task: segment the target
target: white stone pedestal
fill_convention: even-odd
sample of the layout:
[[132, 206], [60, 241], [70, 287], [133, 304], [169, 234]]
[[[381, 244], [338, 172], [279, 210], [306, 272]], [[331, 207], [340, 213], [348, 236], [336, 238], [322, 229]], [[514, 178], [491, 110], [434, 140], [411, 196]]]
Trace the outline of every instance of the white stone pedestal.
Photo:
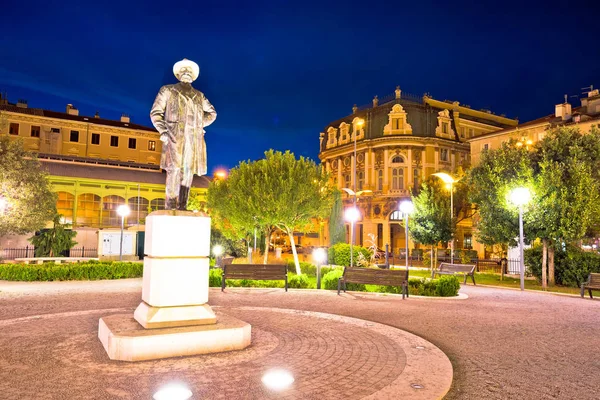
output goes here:
[[208, 303], [208, 278], [210, 242], [210, 218], [188, 211], [159, 211], [149, 214], [146, 221], [145, 252], [143, 278], [142, 301], [135, 311], [134, 316], [124, 314], [101, 318], [99, 322], [99, 338], [111, 359], [133, 361], [243, 349], [250, 345], [250, 325], [234, 318], [225, 316], [217, 318]]

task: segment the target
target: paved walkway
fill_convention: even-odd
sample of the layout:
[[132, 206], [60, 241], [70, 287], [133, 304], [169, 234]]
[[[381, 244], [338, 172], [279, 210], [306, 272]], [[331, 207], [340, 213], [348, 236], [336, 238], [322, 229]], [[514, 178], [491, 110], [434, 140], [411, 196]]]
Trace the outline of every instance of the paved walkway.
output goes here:
[[[364, 294], [337, 295], [333, 292], [231, 289], [224, 293], [211, 289], [209, 302], [216, 310], [250, 322], [257, 329], [250, 351], [134, 364], [107, 361], [96, 335], [98, 317], [112, 313], [132, 312], [140, 301], [140, 279], [113, 282], [0, 283], [0, 392], [3, 398], [84, 398], [117, 399], [143, 398], [166, 382], [177, 379], [194, 382], [194, 398], [279, 398], [248, 377], [248, 371], [271, 366], [291, 366], [296, 371], [304, 371], [298, 382], [310, 378], [319, 388], [300, 387], [286, 398], [364, 398], [387, 389], [406, 365], [402, 352], [386, 335], [338, 321], [326, 325], [316, 314], [285, 311], [294, 310], [333, 314], [361, 319], [408, 331], [436, 345], [450, 358], [454, 369], [454, 382], [446, 399], [597, 399], [600, 386], [600, 361], [588, 356], [588, 351], [600, 348], [600, 301], [547, 294], [468, 286], [460, 290], [469, 296], [467, 300], [411, 298], [403, 302], [399, 297]], [[350, 354], [336, 351], [336, 346], [352, 350]]]

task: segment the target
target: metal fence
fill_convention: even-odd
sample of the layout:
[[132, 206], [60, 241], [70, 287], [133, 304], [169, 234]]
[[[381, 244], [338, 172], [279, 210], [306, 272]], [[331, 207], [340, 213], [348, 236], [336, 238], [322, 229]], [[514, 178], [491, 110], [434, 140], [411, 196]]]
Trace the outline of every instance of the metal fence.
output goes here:
[[[520, 272], [520, 262], [516, 259], [483, 259], [473, 258], [466, 263], [469, 264], [475, 264], [477, 272], [495, 273], [500, 274], [504, 266], [504, 274], [514, 274], [518, 275]], [[388, 253], [388, 261], [390, 265], [397, 265], [399, 266], [406, 265], [406, 258], [404, 252], [400, 254]], [[428, 265], [424, 265], [423, 262], [422, 256], [410, 256], [408, 260], [408, 265], [411, 267], [431, 267]], [[385, 264], [385, 252], [380, 252], [377, 256], [375, 261], [377, 265]], [[453, 260], [448, 256], [446, 257], [438, 257], [435, 264], [438, 265], [443, 262], [449, 263]], [[454, 258], [454, 263], [462, 263], [461, 258]]]
[[[15, 248], [10, 248], [0, 249], [0, 258], [6, 260], [13, 260], [17, 258], [31, 258], [35, 257], [35, 246], [25, 246], [27, 247]], [[56, 256], [65, 257], [89, 257], [94, 258], [98, 257], [98, 249], [90, 247], [82, 247], [80, 248], [74, 248], [67, 250], [61, 254]]]

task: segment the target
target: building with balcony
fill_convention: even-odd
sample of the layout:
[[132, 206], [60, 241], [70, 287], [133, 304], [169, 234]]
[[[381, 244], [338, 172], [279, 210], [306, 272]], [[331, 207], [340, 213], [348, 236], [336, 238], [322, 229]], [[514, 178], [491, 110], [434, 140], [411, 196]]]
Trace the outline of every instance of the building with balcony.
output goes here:
[[[340, 189], [347, 188], [356, 192], [367, 191], [358, 197], [357, 203], [362, 217], [356, 227], [356, 244], [365, 245], [369, 234], [376, 235], [378, 247], [383, 248], [387, 243], [395, 253], [405, 247], [406, 240], [398, 207], [400, 202], [418, 190], [424, 178], [436, 172], [446, 172], [451, 174], [460, 167], [466, 168], [470, 163], [470, 139], [518, 125], [517, 120], [494, 114], [488, 110], [475, 110], [456, 101], [438, 101], [427, 95], [417, 96], [406, 94], [398, 86], [393, 95], [380, 99], [376, 96], [368, 106], [360, 107], [354, 106], [351, 114], [328, 124], [320, 135], [320, 159], [335, 185]], [[460, 225], [455, 236], [455, 248], [471, 248], [473, 243], [471, 224], [467, 221]], [[353, 196], [345, 196], [345, 207], [351, 206]]]
[[[120, 228], [121, 220], [116, 211], [119, 205], [128, 204], [132, 211], [125, 224], [129, 230], [143, 231], [145, 218], [150, 211], [164, 209], [166, 175], [159, 167], [162, 147], [158, 132], [154, 128], [132, 123], [129, 117], [123, 115], [119, 121], [100, 118], [98, 114], [92, 117], [80, 116], [78, 110], [69, 104], [64, 112], [59, 112], [28, 107], [27, 102], [21, 100], [14, 104], [9, 103], [5, 97], [0, 96], [0, 134], [15, 139], [22, 139], [26, 150], [37, 153], [41, 165], [48, 173], [51, 184], [58, 196], [57, 209], [77, 232], [78, 247], [98, 247], [98, 229]], [[21, 247], [30, 244], [27, 240], [31, 235], [3, 237], [0, 247]], [[195, 176], [192, 191], [205, 197], [209, 182], [208, 178]]]

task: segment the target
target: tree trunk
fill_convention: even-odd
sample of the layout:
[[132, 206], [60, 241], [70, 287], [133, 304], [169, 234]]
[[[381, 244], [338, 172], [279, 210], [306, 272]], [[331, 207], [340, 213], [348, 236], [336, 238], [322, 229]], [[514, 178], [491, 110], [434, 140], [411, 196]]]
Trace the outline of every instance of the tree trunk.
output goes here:
[[547, 289], [547, 260], [548, 246], [548, 242], [547, 238], [542, 240], [543, 245], [542, 252], [542, 272], [541, 276], [542, 282], [542, 289], [545, 290]]
[[294, 232], [287, 228], [286, 227], [286, 231], [290, 240], [290, 244], [291, 244], [294, 261], [295, 264], [296, 274], [299, 275], [301, 274], [301, 270], [300, 268], [299, 261], [295, 244], [295, 239], [294, 241], [293, 233]]
[[267, 264], [268, 262], [269, 244], [270, 235], [270, 231], [267, 231], [265, 238], [265, 248], [263, 260], [263, 264]]
[[548, 248], [548, 281], [550, 285], [554, 285], [555, 283], [555, 277], [554, 252], [554, 248], [551, 244]]
[[436, 261], [434, 257], [434, 247], [432, 244], [431, 250], [430, 265], [432, 273], [433, 274], [435, 262]]

